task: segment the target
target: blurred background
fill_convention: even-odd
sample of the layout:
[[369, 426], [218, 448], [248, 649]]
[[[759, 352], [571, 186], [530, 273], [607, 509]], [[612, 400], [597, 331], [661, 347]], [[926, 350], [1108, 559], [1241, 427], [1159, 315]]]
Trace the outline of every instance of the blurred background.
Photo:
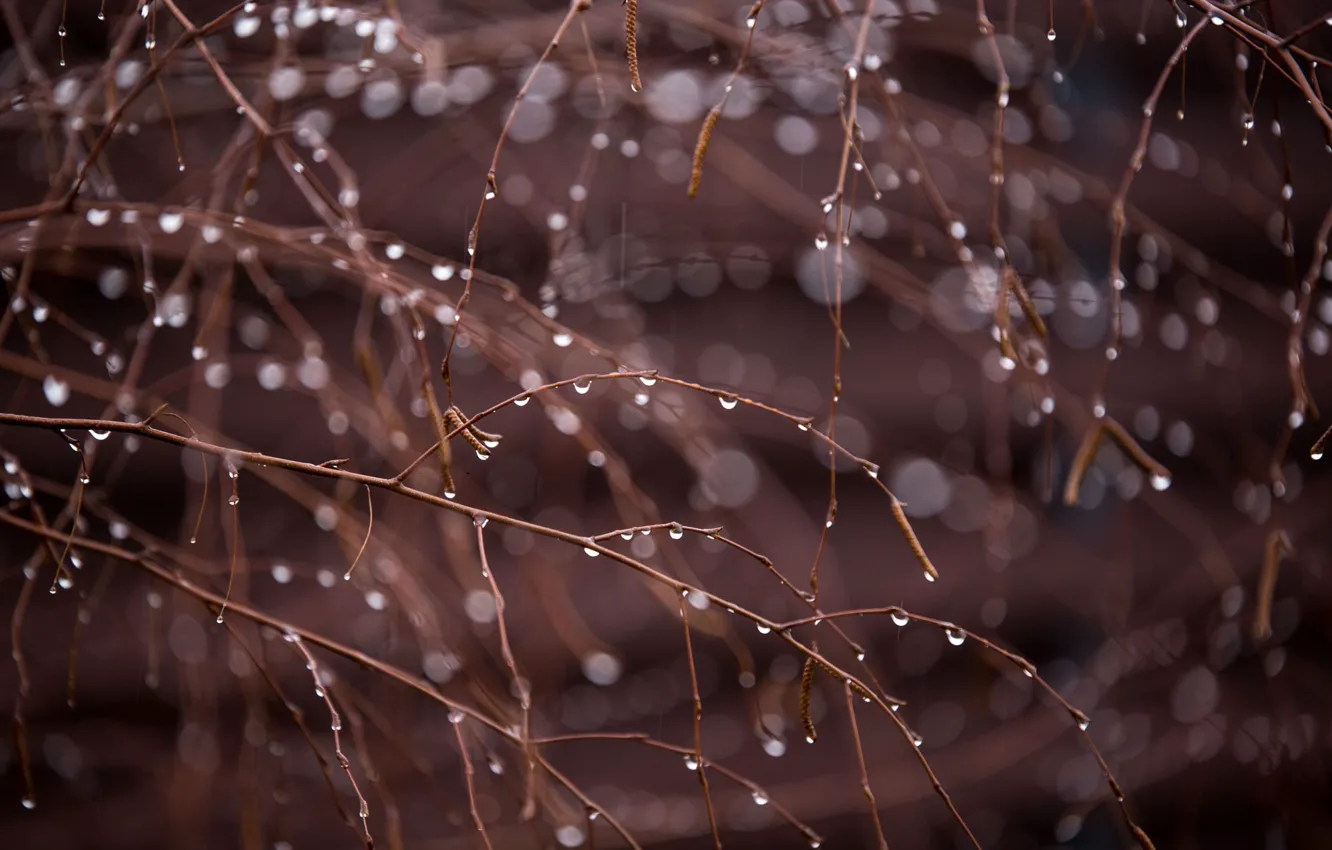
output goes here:
[[[1325, 215], [1332, 198], [1320, 59], [1331, 46], [1319, 2], [844, 0], [643, 0], [635, 5], [638, 91], [633, 91], [623, 6], [610, 0], [385, 0], [381, 3], [0, 0], [0, 255], [8, 303], [0, 323], [0, 600], [13, 661], [0, 666], [0, 701], [14, 732], [0, 748], [0, 826], [14, 848], [413, 847], [630, 847], [684, 847], [714, 845], [695, 755], [694, 685], [712, 816], [725, 847], [1131, 848], [1128, 814], [1160, 848], [1318, 848], [1329, 833], [1329, 482], [1311, 453], [1331, 401]], [[142, 422], [213, 445], [393, 480], [438, 439], [432, 403], [472, 416], [530, 390], [477, 424], [492, 435], [452, 439], [451, 485], [428, 456], [404, 483], [461, 511], [354, 481], [183, 448], [141, 432], [16, 421], [17, 415]], [[742, 615], [779, 621], [878, 607], [789, 633], [902, 708], [866, 705], [791, 643]], [[893, 515], [896, 498], [939, 575], [929, 582]], [[568, 536], [586, 537], [692, 589], [679, 591]], [[658, 377], [571, 380], [621, 370], [659, 370]], [[1122, 426], [1125, 439], [1086, 440], [1106, 420]], [[222, 624], [201, 593], [235, 603]], [[939, 621], [901, 624], [888, 605]], [[468, 509], [497, 515], [478, 531]]]

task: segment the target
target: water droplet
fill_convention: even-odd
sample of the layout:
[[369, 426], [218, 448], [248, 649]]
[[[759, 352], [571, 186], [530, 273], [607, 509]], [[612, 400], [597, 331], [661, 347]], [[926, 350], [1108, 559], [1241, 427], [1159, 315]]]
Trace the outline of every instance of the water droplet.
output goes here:
[[200, 361], [204, 359], [208, 356], [208, 349], [202, 346], [197, 345], [192, 348], [191, 355], [195, 361]]
[[898, 610], [891, 611], [890, 618], [894, 624], [899, 627], [904, 627], [911, 621], [905, 612]]
[[461, 710], [455, 709], [451, 709], [448, 715], [448, 719], [450, 723], [456, 725], [462, 722], [464, 718], [464, 714]]
[[1310, 452], [1310, 458], [1314, 460], [1318, 460], [1322, 459], [1324, 452], [1322, 446], [1315, 446]]
[[52, 375], [48, 375], [43, 381], [43, 392], [48, 402], [55, 407], [63, 406], [68, 400], [70, 396], [70, 388], [68, 383]]
[[963, 630], [956, 628], [949, 628], [945, 630], [948, 642], [954, 646], [960, 646], [966, 641], [966, 634]]
[[1304, 423], [1305, 417], [1302, 411], [1297, 409], [1291, 411], [1288, 417], [1289, 426], [1292, 430], [1299, 429]]
[[596, 550], [590, 547], [584, 547], [585, 554], [589, 557], [597, 557], [600, 553]]
[[1172, 480], [1168, 474], [1153, 474], [1150, 480], [1151, 486], [1158, 491], [1164, 491], [1170, 487]]
[[764, 635], [768, 634], [772, 631], [767, 625], [760, 623], [756, 625], [758, 633]]
[[620, 535], [622, 539], [627, 540], [631, 540], [633, 537], [633, 531], [629, 530], [621, 533]]
[[590, 380], [576, 380], [573, 385], [576, 392], [580, 394], [585, 394], [590, 391], [591, 384]]
[[738, 398], [734, 396], [728, 396], [724, 395], [719, 397], [719, 402], [722, 408], [728, 410], [734, 409], [738, 403]]
[[29, 811], [35, 809], [36, 805], [35, 799], [33, 797], [25, 795], [22, 799], [22, 806]]
[[488, 767], [492, 774], [499, 775], [503, 775], [505, 768], [503, 762], [496, 756], [492, 754], [488, 758]]
[[524, 395], [517, 398], [513, 401], [514, 406], [518, 407], [522, 407], [527, 405], [531, 399], [531, 396]]
[[564, 332], [560, 332], [552, 335], [552, 342], [558, 347], [564, 348], [570, 346], [573, 339], [571, 334]]
[[669, 535], [672, 539], [679, 540], [684, 536], [684, 531], [681, 525], [677, 523], [673, 523], [670, 527], [669, 531]]
[[683, 760], [686, 768], [691, 771], [697, 771], [699, 767], [699, 762], [697, 758], [694, 754], [690, 753], [684, 755]]
[[646, 387], [651, 387], [657, 382], [657, 378], [652, 376], [645, 375], [639, 377], [639, 380], [642, 385]]
[[752, 796], [753, 800], [756, 805], [763, 806], [768, 804], [769, 800], [765, 793], [759, 790], [754, 790]]
[[228, 505], [234, 507], [238, 505], [240, 500], [238, 495], [232, 494], [228, 499]]
[[1056, 32], [1054, 28], [1050, 28], [1047, 34], [1047, 41], [1053, 42], [1056, 40], [1057, 36]]
[[820, 251], [824, 251], [828, 246], [828, 236], [821, 232], [815, 237], [815, 247]]

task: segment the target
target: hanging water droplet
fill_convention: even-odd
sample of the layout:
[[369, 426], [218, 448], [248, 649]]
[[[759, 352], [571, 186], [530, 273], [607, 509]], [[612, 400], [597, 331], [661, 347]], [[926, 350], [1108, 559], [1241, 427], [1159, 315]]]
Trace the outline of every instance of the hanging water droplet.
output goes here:
[[35, 809], [36, 805], [35, 799], [33, 797], [25, 795], [22, 799], [22, 805], [24, 809], [31, 810]]
[[450, 710], [448, 716], [449, 723], [456, 725], [462, 722], [464, 718], [464, 713], [460, 710], [455, 708]]
[[657, 378], [649, 375], [639, 376], [639, 380], [642, 385], [646, 387], [651, 387], [657, 382]]
[[234, 507], [238, 505], [240, 500], [238, 494], [232, 494], [228, 499], [228, 505]]
[[867, 474], [873, 479], [877, 480], [880, 473], [880, 467], [876, 464], [869, 462], [865, 462], [864, 467]]
[[699, 762], [696, 756], [692, 752], [684, 755], [683, 760], [686, 768], [691, 771], [697, 771], [699, 767]]
[[857, 661], [862, 662], [866, 659], [866, 652], [862, 649], [856, 651], [856, 657]]
[[768, 804], [769, 800], [765, 793], [759, 790], [754, 790], [752, 794], [752, 799], [756, 805], [763, 806]]
[[1301, 410], [1295, 409], [1290, 412], [1288, 419], [1289, 426], [1292, 430], [1299, 429], [1303, 424], [1305, 420], [1304, 414]]
[[531, 399], [531, 397], [527, 395], [524, 395], [517, 398], [513, 401], [514, 406], [518, 407], [522, 407], [527, 405]]
[[600, 553], [596, 550], [590, 547], [584, 547], [585, 554], [589, 557], [597, 557]]
[[70, 388], [68, 383], [52, 375], [48, 375], [43, 381], [43, 392], [48, 402], [55, 407], [63, 406], [68, 400], [70, 396]]
[[488, 758], [488, 769], [495, 775], [502, 775], [504, 772], [504, 763], [496, 756], [492, 754]]
[[672, 539], [679, 540], [684, 536], [684, 531], [682, 526], [678, 523], [674, 523], [670, 526], [669, 535]]
[[763, 635], [769, 634], [771, 632], [771, 628], [764, 624], [758, 623], [756, 626], [758, 632]]
[[590, 380], [576, 380], [573, 385], [575, 390], [578, 394], [585, 394], [589, 392], [591, 385]]
[[734, 409], [738, 404], [738, 397], [727, 395], [719, 396], [719, 403], [723, 409], [730, 410]]
[[573, 338], [571, 334], [564, 332], [557, 332], [552, 337], [552, 342], [558, 347], [564, 348], [570, 346]]
[[1321, 460], [1324, 455], [1324, 449], [1320, 444], [1311, 449], [1310, 454], [1310, 458], [1313, 460]]
[[903, 627], [907, 625], [910, 620], [908, 616], [905, 612], [899, 610], [895, 610], [890, 613], [890, 618], [895, 625], [899, 627]]
[[948, 642], [954, 646], [960, 646], [966, 641], [966, 634], [963, 630], [956, 628], [949, 628], [945, 630]]
[[818, 251], [825, 251], [829, 244], [827, 234], [820, 232], [815, 239], [815, 246]]
[[1153, 474], [1150, 479], [1151, 485], [1156, 491], [1164, 491], [1170, 487], [1172, 480], [1168, 474]]
[[340, 716], [334, 715], [331, 720], [330, 727], [332, 731], [342, 731], [342, 722]]
[[1048, 30], [1047, 35], [1047, 41], [1053, 42], [1056, 40], [1057, 36], [1055, 29], [1053, 27]]

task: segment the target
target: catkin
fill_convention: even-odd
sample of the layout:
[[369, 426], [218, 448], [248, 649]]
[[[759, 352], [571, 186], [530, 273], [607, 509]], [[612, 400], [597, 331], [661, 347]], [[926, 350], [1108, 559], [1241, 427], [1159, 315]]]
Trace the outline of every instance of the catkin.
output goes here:
[[1271, 635], [1271, 606], [1280, 562], [1283, 557], [1291, 553], [1292, 546], [1285, 530], [1275, 529], [1268, 536], [1264, 549], [1264, 557], [1257, 590], [1254, 619], [1252, 630], [1253, 638], [1258, 641], [1265, 640]]
[[688, 192], [688, 197], [693, 198], [697, 193], [701, 181], [704, 159], [713, 133], [721, 114], [721, 108], [719, 104], [713, 107], [706, 116], [699, 134], [693, 156]]
[[938, 572], [931, 562], [910, 524], [902, 507], [903, 503], [894, 496], [891, 496], [891, 510], [894, 518], [913, 553], [922, 566], [928, 580], [933, 581], [938, 578]]
[[1103, 420], [1103, 426], [1110, 435], [1140, 468], [1155, 478], [1164, 479], [1168, 481], [1171, 477], [1169, 470], [1149, 455], [1124, 427], [1114, 419], [1107, 417]]
[[1104, 431], [1103, 422], [1096, 422], [1086, 433], [1074, 458], [1064, 490], [1064, 503], [1068, 506], [1073, 506], [1077, 504], [1083, 478], [1093, 459], [1099, 446]]
[[626, 42], [626, 52], [631, 87], [634, 92], [643, 90], [640, 76], [637, 49], [637, 0], [626, 0], [625, 30]]
[[800, 691], [800, 718], [806, 734], [807, 741], [813, 743], [817, 738], [817, 733], [811, 715], [811, 698], [816, 666], [813, 657], [807, 657], [802, 671]]

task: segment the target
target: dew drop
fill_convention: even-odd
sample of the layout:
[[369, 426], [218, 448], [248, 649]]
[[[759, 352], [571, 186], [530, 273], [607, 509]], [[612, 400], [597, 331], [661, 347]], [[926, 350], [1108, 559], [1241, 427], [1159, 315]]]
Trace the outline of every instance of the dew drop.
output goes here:
[[699, 766], [699, 762], [697, 758], [694, 754], [690, 753], [691, 754], [685, 754], [683, 758], [684, 764], [687, 769], [691, 771], [697, 771]]
[[569, 347], [572, 343], [572, 335], [565, 332], [560, 332], [552, 335], [552, 341], [557, 347], [564, 348]]
[[30, 796], [24, 796], [22, 799], [22, 804], [25, 809], [30, 810], [35, 809], [36, 805], [35, 799]]
[[899, 627], [905, 627], [910, 621], [906, 613], [899, 610], [894, 610], [890, 615], [892, 622]]
[[752, 795], [753, 800], [756, 805], [763, 806], [768, 804], [769, 798], [761, 791], [755, 790]]
[[756, 626], [758, 632], [763, 635], [769, 634], [771, 632], [771, 628], [761, 623]]
[[1172, 480], [1169, 475], [1161, 474], [1153, 474], [1150, 480], [1151, 486], [1158, 491], [1165, 491], [1170, 487]]
[[955, 646], [960, 646], [966, 641], [966, 633], [960, 629], [954, 628], [945, 629], [949, 643]]
[[70, 388], [67, 382], [57, 378], [53, 375], [48, 375], [43, 381], [43, 392], [48, 402], [55, 407], [63, 406], [68, 400], [70, 396]]
[[589, 392], [591, 386], [591, 382], [586, 380], [575, 381], [573, 385], [575, 390], [578, 394], [585, 394]]
[[588, 547], [584, 547], [585, 554], [589, 557], [597, 557], [600, 553], [596, 550], [592, 548]]
[[673, 523], [670, 528], [669, 535], [672, 539], [679, 540], [684, 536], [684, 531], [681, 525], [677, 523]]
[[738, 398], [734, 396], [719, 396], [719, 402], [722, 408], [728, 410], [734, 409], [738, 403]]
[[517, 398], [513, 401], [514, 406], [518, 407], [522, 407], [527, 405], [531, 398], [530, 396], [524, 395]]
[[450, 723], [456, 725], [461, 723], [464, 718], [463, 712], [457, 709], [451, 709], [448, 715], [448, 719]]

